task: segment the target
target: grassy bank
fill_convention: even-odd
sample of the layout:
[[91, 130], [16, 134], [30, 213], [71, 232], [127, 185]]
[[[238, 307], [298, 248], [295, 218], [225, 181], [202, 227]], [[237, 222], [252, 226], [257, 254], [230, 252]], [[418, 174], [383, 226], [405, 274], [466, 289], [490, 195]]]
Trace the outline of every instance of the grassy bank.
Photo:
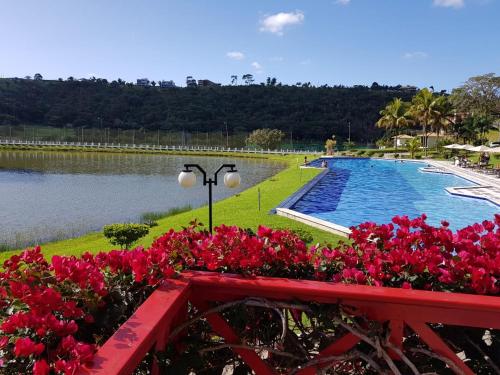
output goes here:
[[[309, 231], [313, 236], [315, 242], [328, 242], [333, 243], [338, 241], [340, 237], [276, 215], [270, 215], [269, 211], [319, 173], [319, 170], [311, 169], [300, 169], [299, 164], [303, 161], [303, 156], [291, 155], [265, 155], [266, 159], [281, 161], [287, 163], [287, 167], [276, 175], [250, 188], [239, 194], [230, 197], [214, 204], [214, 225], [226, 224], [255, 229], [260, 225], [264, 225], [277, 228], [303, 229]], [[76, 238], [42, 244], [42, 250], [49, 257], [56, 254], [78, 255], [86, 251], [96, 252], [102, 250], [108, 250], [115, 248], [103, 236], [101, 232], [95, 232]], [[158, 220], [158, 226], [151, 228], [150, 234], [138, 242], [138, 245], [149, 246], [155, 238], [172, 228], [179, 229], [196, 219], [208, 225], [208, 210], [205, 206]], [[2, 261], [18, 251], [0, 252], [0, 261]], [[261, 193], [261, 210], [258, 210], [258, 189]], [[238, 157], [242, 154], [233, 154], [229, 155], [225, 154], [217, 154], [213, 156], [229, 156]], [[201, 156], [205, 154], [195, 153]]]

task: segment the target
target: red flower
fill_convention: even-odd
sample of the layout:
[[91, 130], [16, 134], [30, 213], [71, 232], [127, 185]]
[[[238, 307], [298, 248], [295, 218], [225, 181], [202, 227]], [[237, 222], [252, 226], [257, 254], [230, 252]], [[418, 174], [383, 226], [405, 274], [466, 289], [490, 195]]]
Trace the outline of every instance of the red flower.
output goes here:
[[15, 356], [20, 357], [27, 357], [33, 354], [40, 355], [44, 351], [45, 347], [42, 343], [38, 343], [33, 342], [30, 338], [26, 337], [27, 338], [20, 338], [15, 342], [14, 352]]
[[33, 368], [33, 375], [48, 375], [50, 371], [50, 368], [45, 359], [41, 359], [41, 360], [36, 361]]
[[2, 349], [6, 346], [8, 345], [9, 341], [9, 337], [5, 336], [1, 336], [3, 337], [0, 337], [0, 349]]

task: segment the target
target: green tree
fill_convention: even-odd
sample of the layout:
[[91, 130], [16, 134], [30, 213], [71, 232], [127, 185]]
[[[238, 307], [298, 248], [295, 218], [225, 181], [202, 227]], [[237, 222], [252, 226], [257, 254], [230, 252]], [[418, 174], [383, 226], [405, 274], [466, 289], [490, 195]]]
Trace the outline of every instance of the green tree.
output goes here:
[[481, 114], [479, 115], [474, 115], [470, 117], [472, 117], [473, 127], [479, 136], [481, 143], [485, 140], [487, 132], [492, 129], [493, 122], [494, 122], [492, 117], [488, 115]]
[[438, 108], [439, 101], [437, 101], [437, 96], [433, 92], [426, 88], [424, 88], [417, 93], [412, 99], [407, 115], [411, 117], [414, 121], [422, 126], [423, 136], [424, 141], [423, 144], [426, 157], [427, 155], [427, 147], [428, 141], [427, 132], [431, 124], [438, 114]]
[[438, 96], [435, 101], [435, 109], [431, 123], [432, 129], [436, 132], [437, 136], [436, 149], [438, 148], [440, 134], [443, 130], [447, 131], [451, 125], [453, 125], [456, 115], [455, 117], [456, 112], [453, 105], [447, 96]]
[[421, 143], [418, 137], [415, 137], [406, 142], [406, 147], [409, 152], [410, 152], [412, 160], [414, 158], [416, 153], [420, 148], [421, 147]]
[[453, 123], [452, 129], [456, 139], [461, 138], [465, 142], [475, 143], [479, 141], [484, 142], [486, 138], [486, 134], [489, 130], [493, 128], [494, 122], [493, 117], [475, 114], [474, 115], [470, 115]]
[[139, 239], [145, 236], [149, 233], [149, 226], [145, 224], [126, 223], [124, 224], [115, 224], [105, 225], [103, 228], [103, 233], [105, 237], [109, 239], [111, 244], [115, 245], [119, 245], [123, 249], [127, 249], [135, 242]]
[[43, 78], [41, 74], [40, 73], [36, 73], [33, 77], [33, 79], [38, 81], [39, 80], [43, 80]]
[[495, 75], [495, 73], [491, 73], [487, 74], [469, 78], [463, 85], [457, 88], [452, 90], [451, 100], [459, 112], [473, 115], [490, 116], [500, 115], [500, 77]]
[[[390, 134], [392, 130], [395, 130], [396, 135], [399, 134], [399, 129], [404, 128], [409, 126], [410, 120], [407, 114], [409, 106], [410, 105], [399, 98], [394, 98], [384, 109], [380, 111], [381, 118], [376, 123], [377, 127], [385, 128]], [[397, 142], [396, 145], [397, 148]]]
[[271, 129], [265, 128], [263, 129], [256, 129], [248, 136], [246, 140], [246, 144], [256, 146], [265, 149], [276, 149], [280, 145], [282, 141], [286, 134], [280, 130], [276, 129]]

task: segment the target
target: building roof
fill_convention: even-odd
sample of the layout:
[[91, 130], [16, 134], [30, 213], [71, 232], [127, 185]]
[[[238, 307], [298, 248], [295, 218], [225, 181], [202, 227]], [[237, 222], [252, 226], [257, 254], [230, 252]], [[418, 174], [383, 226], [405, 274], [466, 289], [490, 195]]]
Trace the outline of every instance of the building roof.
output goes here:
[[412, 139], [415, 137], [405, 134], [401, 134], [403, 135], [400, 135], [392, 137], [394, 139]]

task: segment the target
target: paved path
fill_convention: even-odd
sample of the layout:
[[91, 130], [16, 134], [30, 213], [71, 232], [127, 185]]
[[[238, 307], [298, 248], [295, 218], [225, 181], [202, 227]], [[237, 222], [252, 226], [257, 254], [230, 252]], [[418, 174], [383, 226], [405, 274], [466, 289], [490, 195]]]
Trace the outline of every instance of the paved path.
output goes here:
[[439, 173], [452, 173], [475, 183], [479, 186], [461, 187], [448, 187], [446, 190], [451, 194], [483, 199], [487, 200], [495, 204], [500, 206], [500, 178], [457, 166], [448, 161], [424, 160], [433, 167], [426, 169], [430, 172]]

